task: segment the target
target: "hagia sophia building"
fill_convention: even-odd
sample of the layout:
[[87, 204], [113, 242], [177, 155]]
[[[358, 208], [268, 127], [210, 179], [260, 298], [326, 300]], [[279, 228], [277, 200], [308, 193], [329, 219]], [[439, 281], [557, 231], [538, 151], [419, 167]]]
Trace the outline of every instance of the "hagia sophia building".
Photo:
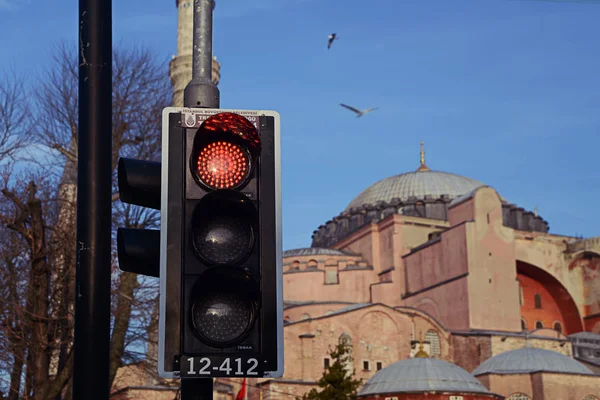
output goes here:
[[[338, 214], [315, 230], [310, 248], [286, 250], [283, 255], [285, 372], [283, 378], [248, 380], [248, 400], [299, 399], [313, 387], [331, 361], [328, 351], [341, 340], [351, 344], [353, 361], [349, 366], [364, 383], [358, 394], [360, 400], [472, 400], [495, 399], [518, 400], [600, 400], [600, 237], [584, 239], [549, 233], [549, 223], [535, 210], [525, 210], [483, 183], [470, 178], [428, 168], [422, 144], [420, 161], [413, 170], [382, 179], [361, 192]], [[121, 367], [113, 389], [113, 399], [175, 399], [178, 382], [166, 382], [150, 372], [157, 367], [150, 361]], [[183, 89], [191, 78], [192, 13], [191, 0], [178, 0], [178, 55], [171, 61], [171, 80], [174, 86], [174, 106], [182, 106]], [[216, 378], [213, 393], [216, 400], [235, 399], [242, 380]], [[156, 360], [156, 335], [149, 335], [148, 360]], [[213, 60], [213, 80], [218, 83], [220, 64]]]

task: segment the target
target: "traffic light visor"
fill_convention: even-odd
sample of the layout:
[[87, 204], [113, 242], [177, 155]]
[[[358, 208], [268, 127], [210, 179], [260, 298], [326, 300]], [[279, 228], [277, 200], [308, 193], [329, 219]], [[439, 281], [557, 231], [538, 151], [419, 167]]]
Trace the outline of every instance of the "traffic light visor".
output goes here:
[[210, 190], [227, 189], [236, 189], [242, 186], [247, 182], [260, 150], [260, 138], [257, 130], [251, 122], [239, 114], [224, 112], [212, 116], [203, 122], [196, 133], [190, 161], [190, 167], [196, 182]]

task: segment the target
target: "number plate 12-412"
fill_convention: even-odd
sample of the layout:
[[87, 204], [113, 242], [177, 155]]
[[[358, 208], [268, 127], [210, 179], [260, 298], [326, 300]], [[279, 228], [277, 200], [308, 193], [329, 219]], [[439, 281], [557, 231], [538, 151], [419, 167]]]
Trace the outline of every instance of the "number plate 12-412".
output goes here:
[[205, 357], [207, 356], [182, 356], [180, 360], [180, 377], [263, 377], [264, 375], [261, 364], [257, 358], [253, 358], [234, 356], [229, 357], [215, 356]]

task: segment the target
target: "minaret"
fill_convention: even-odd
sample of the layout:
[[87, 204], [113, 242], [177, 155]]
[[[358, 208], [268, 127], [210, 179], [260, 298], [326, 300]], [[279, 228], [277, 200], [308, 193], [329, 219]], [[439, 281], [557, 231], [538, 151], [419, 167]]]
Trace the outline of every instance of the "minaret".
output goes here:
[[[194, 0], [176, 0], [176, 5], [178, 10], [177, 54], [170, 63], [170, 78], [174, 88], [173, 99], [173, 105], [176, 107], [183, 107], [183, 97], [184, 89], [190, 81], [192, 76], [193, 18], [193, 10]], [[216, 61], [216, 57], [213, 56], [212, 73], [212, 79], [215, 84], [218, 84], [220, 77], [220, 64]]]

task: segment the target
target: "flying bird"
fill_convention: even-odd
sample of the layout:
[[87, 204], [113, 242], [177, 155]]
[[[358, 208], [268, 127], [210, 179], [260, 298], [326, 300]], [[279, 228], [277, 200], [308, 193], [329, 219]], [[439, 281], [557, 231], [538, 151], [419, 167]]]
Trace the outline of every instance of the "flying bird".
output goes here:
[[370, 112], [378, 109], [378, 107], [374, 108], [364, 109], [366, 110], [360, 110], [351, 106], [350, 106], [343, 104], [340, 103], [341, 106], [346, 108], [352, 111], [357, 114], [357, 118], [358, 118]]
[[334, 41], [338, 38], [336, 33], [333, 33], [328, 36], [328, 43], [327, 47], [329, 50], [331, 46]]

